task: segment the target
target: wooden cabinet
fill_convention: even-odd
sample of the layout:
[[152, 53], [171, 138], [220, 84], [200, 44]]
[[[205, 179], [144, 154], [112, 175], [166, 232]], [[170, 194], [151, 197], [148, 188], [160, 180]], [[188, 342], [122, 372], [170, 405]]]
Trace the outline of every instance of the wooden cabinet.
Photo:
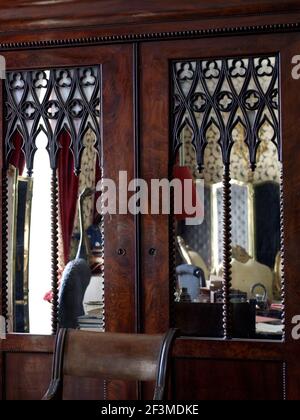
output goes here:
[[[253, 165], [260, 140], [258, 132], [265, 112], [255, 102], [264, 101], [274, 134], [271, 140], [277, 148], [278, 160], [282, 161], [280, 206], [281, 254], [284, 259], [284, 284], [282, 289], [284, 324], [282, 340], [244, 339], [231, 335], [230, 294], [232, 274], [233, 215], [231, 209], [231, 134], [220, 136], [224, 171], [220, 173], [223, 190], [223, 276], [225, 280], [222, 324], [224, 339], [183, 336], [176, 341], [173, 357], [173, 397], [179, 399], [300, 399], [297, 325], [300, 296], [297, 279], [300, 266], [298, 255], [299, 181], [300, 141], [297, 126], [300, 100], [296, 67], [300, 52], [300, 7], [293, 0], [287, 6], [277, 2], [246, 2], [243, 9], [236, 0], [225, 7], [218, 1], [209, 4], [190, 1], [184, 6], [176, 1], [162, 6], [153, 1], [137, 8], [134, 1], [130, 6], [120, 0], [118, 11], [107, 1], [102, 9], [89, 16], [86, 10], [96, 10], [94, 2], [89, 2], [92, 9], [77, 1], [72, 20], [65, 3], [54, 6], [50, 14], [57, 18], [48, 22], [42, 8], [27, 6], [24, 13], [31, 16], [31, 24], [11, 9], [4, 20], [0, 36], [1, 52], [6, 61], [6, 72], [16, 72], [94, 66], [101, 68], [101, 114], [98, 145], [103, 161], [102, 178], [110, 178], [118, 183], [119, 171], [127, 171], [128, 180], [140, 177], [150, 184], [152, 179], [172, 178], [173, 165], [177, 158], [175, 118], [184, 120], [184, 113], [206, 112], [204, 104], [192, 105], [199, 98], [210, 105], [221, 119], [237, 105], [261, 116], [254, 128], [241, 119], [253, 135], [245, 138], [250, 151], [249, 160]], [[106, 330], [111, 331], [158, 333], [175, 324], [176, 256], [174, 217], [166, 214], [117, 214], [104, 217], [104, 277]], [[34, 399], [42, 396], [49, 379], [53, 337], [9, 334], [6, 340], [0, 340], [1, 399]], [[193, 88], [194, 99], [181, 97], [178, 101], [185, 110], [178, 118], [174, 86], [176, 64], [191, 74], [197, 69], [200, 80], [207, 64], [207, 71], [221, 73], [225, 79], [218, 84], [219, 94], [209, 94], [209, 90]], [[149, 389], [133, 385], [127, 386], [121, 383], [102, 384], [87, 380], [77, 384], [70, 378], [68, 398], [98, 398], [97, 387], [103, 397], [119, 399], [150, 396]], [[7, 307], [6, 258], [7, 248], [6, 189], [2, 176], [2, 262], [1, 313], [5, 316]], [[235, 92], [227, 73], [239, 61], [236, 69], [245, 68], [248, 86], [242, 94]], [[271, 57], [265, 64], [277, 69], [275, 80], [269, 91], [259, 86], [255, 76], [270, 77], [266, 70], [254, 70]], [[204, 128], [197, 125], [197, 117], [194, 122], [194, 144], [200, 162]], [[5, 85], [3, 81], [1, 92], [1, 110], [5, 109]], [[5, 144], [5, 121], [2, 111], [1, 140]], [[26, 371], [26, 380], [20, 377], [20, 366]], [[56, 325], [56, 306], [52, 313], [54, 329]], [[55, 265], [53, 269], [53, 283], [56, 290]], [[211, 123], [207, 112], [205, 130]], [[189, 73], [182, 80], [195, 80]], [[247, 106], [247, 101], [254, 92], [254, 96]], [[3, 166], [5, 159], [4, 152], [1, 161]]]

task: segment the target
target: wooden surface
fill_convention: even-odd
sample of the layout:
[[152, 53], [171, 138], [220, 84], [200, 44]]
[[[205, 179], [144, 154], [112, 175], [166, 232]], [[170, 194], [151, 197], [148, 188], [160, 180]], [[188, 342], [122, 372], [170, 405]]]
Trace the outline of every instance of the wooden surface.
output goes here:
[[215, 339], [208, 340], [197, 338], [190, 338], [186, 337], [177, 339], [173, 352], [173, 358], [181, 358], [188, 357], [192, 359], [207, 359], [218, 360], [222, 359], [243, 360], [265, 360], [280, 361], [284, 360], [286, 347], [281, 343], [257, 341], [239, 340], [233, 340], [227, 341]]
[[63, 400], [89, 400], [98, 401], [104, 399], [104, 385], [103, 380], [94, 378], [82, 378], [70, 376], [66, 376], [64, 379], [64, 387]]
[[[118, 52], [113, 53], [113, 57], [106, 58], [107, 64], [103, 68], [103, 147], [104, 177], [115, 181], [118, 189], [119, 181], [119, 171], [127, 171], [128, 180], [134, 179], [134, 152], [133, 87], [133, 47], [130, 45], [118, 46]], [[104, 238], [104, 247], [105, 251], [104, 262], [105, 312], [106, 330], [113, 332], [135, 332], [135, 273], [135, 243], [134, 216], [130, 214], [105, 215]], [[117, 209], [120, 203], [117, 194]]]
[[[140, 157], [141, 167], [141, 177], [151, 186], [151, 179], [158, 179], [169, 178], [169, 140], [168, 136], [169, 118], [168, 98], [169, 92], [166, 88], [169, 79], [168, 72], [162, 67], [157, 59], [152, 60], [153, 56], [150, 50], [143, 44], [141, 48], [140, 64], [141, 68], [141, 139], [140, 138], [142, 152]], [[148, 333], [161, 332], [165, 331], [169, 325], [169, 310], [164, 309], [169, 308], [170, 290], [170, 283], [169, 264], [170, 260], [169, 249], [169, 216], [160, 214], [156, 215], [145, 214], [141, 222], [142, 235], [141, 244], [142, 278], [143, 326], [144, 331]], [[150, 249], [155, 250], [151, 255]]]
[[[229, 32], [250, 31], [255, 27], [259, 30], [271, 31], [267, 25], [280, 24], [293, 24], [300, 21], [300, 9], [298, 0], [291, 0], [287, 2], [275, 1], [244, 1], [234, 0], [230, 8], [227, 1], [225, 8], [222, 0], [214, 3], [197, 1], [185, 2], [178, 0], [174, 2], [143, 1], [139, 2], [115, 1], [112, 8], [112, 1], [101, 1], [101, 6], [91, 14], [91, 2], [81, 0], [71, 9], [68, 1], [58, 3], [50, 6], [46, 3], [37, 7], [28, 2], [20, 8], [8, 2], [1, 2], [0, 31], [0, 49], [19, 49], [21, 45], [26, 44], [28, 48], [40, 48], [38, 42], [43, 43], [43, 48], [49, 48], [79, 44], [83, 39], [86, 44], [103, 42], [122, 42], [135, 40], [159, 39], [170, 37], [180, 38], [182, 33], [187, 32], [191, 36], [210, 36], [213, 30], [220, 35], [226, 28]], [[122, 3], [127, 12], [122, 13], [122, 7], [117, 3]], [[201, 31], [197, 35], [189, 31]], [[102, 8], [104, 4], [108, 5], [106, 10]]]
[[[171, 329], [164, 335], [131, 334], [125, 333], [97, 333], [75, 330], [59, 329], [56, 339], [52, 373], [47, 392], [42, 400], [63, 400], [64, 380], [65, 375], [74, 377], [89, 378], [99, 378], [109, 382], [108, 390], [116, 383], [122, 387], [118, 390], [113, 386], [113, 392], [117, 392], [118, 400], [124, 388], [127, 392], [131, 389], [135, 391], [136, 384], [132, 381], [141, 381], [151, 383], [155, 382], [155, 388], [150, 399], [161, 400], [166, 399], [167, 391], [167, 381], [170, 371], [171, 354], [177, 330]], [[121, 385], [120, 380], [126, 381], [127, 387]], [[130, 399], [137, 399], [134, 393]]]
[[255, 0], [230, 0], [226, 1], [220, 0], [209, 1], [187, 0], [183, 2], [179, 0], [166, 0], [162, 2], [158, 0], [133, 0], [129, 1], [123, 0], [86, 0], [67, 0], [48, 2], [17, 0], [13, 2], [6, 0], [1, 2], [1, 9], [0, 24], [1, 32], [24, 30], [34, 30], [38, 29], [47, 30], [52, 28], [85, 27], [96, 25], [129, 24], [144, 23], [160, 21], [185, 20], [195, 20], [219, 16], [227, 16], [272, 13], [292, 12], [300, 9], [299, 1], [295, 0], [282, 1], [278, 0], [263, 0], [259, 2]]
[[50, 378], [52, 359], [52, 354], [24, 353], [9, 353], [4, 357], [6, 358], [5, 369], [5, 396], [7, 400], [40, 400], [47, 388]]
[[6, 339], [4, 340], [0, 340], [0, 350], [3, 352], [12, 352], [14, 351], [22, 353], [38, 352], [41, 353], [52, 353], [54, 345], [54, 336], [48, 335], [42, 335], [20, 334], [7, 334]]
[[[170, 60], [176, 59], [210, 57], [241, 56], [266, 54], [279, 51], [281, 55], [282, 103], [283, 126], [282, 131], [284, 176], [285, 248], [286, 309], [287, 343], [273, 343], [273, 344], [254, 341], [246, 343], [242, 341], [218, 342], [195, 341], [191, 342], [181, 341], [181, 357], [191, 358], [194, 351], [200, 359], [212, 360], [217, 364], [223, 359], [232, 360], [249, 360], [248, 370], [255, 365], [254, 361], [268, 361], [266, 371], [267, 377], [274, 367], [272, 363], [276, 359], [276, 375], [281, 374], [280, 388], [274, 381], [273, 395], [275, 399], [278, 393], [282, 396], [286, 379], [287, 397], [291, 399], [300, 398], [299, 369], [296, 355], [299, 350], [299, 343], [291, 338], [292, 318], [299, 311], [300, 295], [297, 279], [299, 270], [299, 248], [297, 242], [299, 222], [299, 186], [297, 169], [300, 157], [299, 146], [299, 132], [296, 128], [297, 114], [299, 109], [298, 84], [291, 77], [291, 59], [300, 49], [300, 38], [298, 34], [281, 35], [272, 34], [255, 36], [231, 37], [222, 40], [210, 39], [142, 44], [141, 55], [143, 104], [142, 145], [144, 152], [142, 156], [142, 173], [148, 178], [153, 177], [164, 178], [168, 177], [169, 146], [169, 119], [170, 111], [169, 95], [170, 83], [169, 72]], [[160, 291], [159, 299], [166, 302], [169, 296], [164, 278], [171, 278], [168, 262], [170, 234], [166, 227], [166, 221], [161, 220], [162, 216], [149, 215], [142, 221], [145, 234], [142, 247], [144, 255], [143, 283], [148, 294], [150, 289], [146, 289], [147, 284], [155, 284]], [[218, 385], [218, 378], [210, 379], [210, 370], [204, 370], [200, 380], [194, 379], [192, 388], [202, 387], [201, 383], [207, 383], [206, 397]], [[150, 259], [146, 252], [150, 241], [160, 257], [159, 266], [150, 267]], [[183, 367], [177, 374], [177, 380], [186, 391], [190, 386]], [[151, 325], [160, 325], [161, 313], [154, 302], [155, 311], [151, 314]], [[256, 399], [257, 395], [252, 385], [246, 394], [246, 388], [237, 395], [239, 399], [243, 393], [245, 399]], [[243, 369], [234, 372], [242, 381]], [[146, 302], [155, 301], [154, 294], [145, 298]], [[283, 373], [283, 362], [287, 364], [287, 377]], [[192, 366], [189, 371], [193, 371]]]
[[140, 380], [156, 380], [157, 368], [163, 337], [160, 335], [142, 335], [118, 333], [111, 333], [97, 334], [90, 332], [69, 330], [67, 334], [63, 353], [64, 355], [64, 370], [59, 374], [65, 374], [84, 377], [102, 377], [108, 379]]
[[[16, 55], [12, 52], [3, 53], [6, 59], [7, 69], [41, 68], [88, 65], [100, 65], [102, 70], [102, 85], [103, 89], [102, 100], [103, 113], [105, 117], [103, 121], [103, 176], [115, 180], [118, 186], [118, 180], [119, 170], [127, 171], [129, 181], [134, 178], [134, 172], [133, 99], [133, 47], [129, 45], [114, 45], [116, 46], [92, 47], [86, 48], [83, 56], [81, 48], [73, 48], [61, 49], [55, 53], [49, 50], [39, 51], [24, 51]], [[136, 327], [135, 318], [135, 298], [136, 280], [134, 275], [135, 269], [135, 244], [134, 217], [130, 214], [121, 216], [115, 215], [105, 218], [105, 247], [104, 251], [105, 267], [105, 310], [106, 328], [111, 331], [128, 332], [134, 332]], [[5, 352], [14, 351], [23, 351], [43, 352], [44, 348], [52, 338], [21, 336], [12, 336], [3, 342], [3, 348]], [[34, 377], [35, 373], [32, 361], [28, 368], [32, 370]], [[120, 249], [125, 251], [124, 255], [119, 253]], [[8, 396], [7, 383], [5, 393]], [[45, 378], [40, 378], [43, 384]], [[8, 360], [5, 359], [5, 368]], [[135, 390], [130, 395], [135, 395]], [[119, 399], [123, 395], [119, 393]], [[23, 360], [27, 356], [22, 356]], [[34, 396], [34, 392], [29, 391]]]
[[176, 400], [275, 400], [283, 400], [282, 375], [282, 364], [273, 362], [250, 361], [222, 360], [215, 361], [209, 360], [201, 360], [177, 359], [174, 368], [174, 373], [176, 386], [174, 392]]

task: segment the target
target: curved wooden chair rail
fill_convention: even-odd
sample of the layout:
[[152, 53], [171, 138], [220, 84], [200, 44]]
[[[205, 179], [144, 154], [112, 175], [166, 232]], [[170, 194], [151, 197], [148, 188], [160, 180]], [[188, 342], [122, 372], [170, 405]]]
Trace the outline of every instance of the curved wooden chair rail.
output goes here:
[[63, 375], [86, 377], [99, 377], [109, 380], [122, 380], [155, 381], [154, 400], [161, 400], [166, 398], [166, 384], [172, 345], [177, 334], [177, 329], [171, 329], [164, 335], [131, 334], [125, 333], [108, 333], [90, 332], [68, 329], [61, 329], [57, 332], [53, 361], [51, 382], [43, 400], [61, 400], [63, 395]]

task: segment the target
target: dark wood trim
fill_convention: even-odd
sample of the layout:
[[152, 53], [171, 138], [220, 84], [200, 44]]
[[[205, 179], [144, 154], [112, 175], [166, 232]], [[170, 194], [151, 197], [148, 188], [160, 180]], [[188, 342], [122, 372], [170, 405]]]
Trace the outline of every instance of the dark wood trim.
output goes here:
[[[140, 59], [140, 47], [138, 43], [133, 43], [133, 103], [134, 107], [133, 114], [134, 140], [134, 178], [136, 179], [140, 178], [140, 75], [139, 71]], [[136, 214], [134, 218], [135, 226], [135, 333], [142, 333], [142, 309], [141, 278], [141, 214]], [[138, 380], [136, 387], [137, 398], [140, 400], [142, 397], [142, 383]]]
[[[139, 72], [140, 58], [140, 48], [138, 43], [133, 43], [133, 101], [134, 107], [133, 114], [134, 136], [134, 178], [136, 179], [140, 178], [140, 76]], [[141, 215], [137, 214], [135, 217], [135, 260], [136, 258], [135, 267], [135, 324], [136, 322], [135, 330], [138, 334], [141, 332], [142, 323], [141, 314], [141, 258], [140, 252], [141, 244]]]
[[48, 335], [50, 336], [44, 335], [18, 334], [7, 334], [7, 338], [5, 340], [1, 340], [1, 352], [9, 352], [32, 353], [52, 353], [54, 349], [55, 336]]
[[187, 0], [183, 2], [179, 0], [166, 0], [162, 2], [158, 0], [145, 1], [133, 0], [129, 2], [125, 0], [101, 0], [101, 8], [97, 0], [75, 0], [70, 8], [70, 2], [62, 1], [50, 5], [46, 3], [30, 2], [25, 3], [17, 0], [12, 4], [4, 0], [1, 5], [1, 15], [0, 22], [1, 32], [32, 31], [40, 31], [58, 28], [87, 28], [91, 26], [132, 25], [138, 24], [174, 22], [179, 20], [187, 22], [199, 20], [215, 18], [215, 16], [228, 17], [236, 17], [256, 15], [265, 16], [271, 13], [282, 14], [290, 12], [294, 13], [300, 10], [299, 2], [295, 0], [282, 1], [278, 0], [246, 0], [242, 2], [238, 0], [230, 0], [225, 2], [221, 0], [207, 1]]
[[197, 338], [184, 338], [180, 337], [176, 341], [173, 352], [173, 357], [178, 358], [195, 358], [221, 360], [257, 360], [282, 361], [286, 360], [286, 347], [281, 343], [268, 342], [233, 340], [208, 340]]
[[236, 36], [240, 35], [277, 33], [292, 32], [296, 32], [300, 30], [300, 22], [293, 22], [291, 23], [281, 23], [261, 25], [243, 26], [237, 26], [219, 27], [208, 29], [201, 29], [163, 32], [133, 33], [121, 35], [113, 35], [95, 36], [75, 38], [60, 38], [44, 40], [13, 42], [6, 42], [0, 43], [0, 51], [20, 50], [24, 49], [59, 48], [71, 46], [109, 44], [135, 42], [141, 42], [165, 40], [173, 40], [192, 39], [213, 37], [220, 36]]
[[[102, 89], [103, 113], [104, 117], [103, 122], [103, 178], [113, 179], [119, 185], [119, 171], [127, 171], [128, 181], [134, 178], [134, 157], [135, 140], [133, 119], [134, 109], [133, 57], [133, 50], [132, 45], [122, 45], [120, 46], [103, 47], [103, 55], [108, 48], [113, 54], [106, 55], [106, 62], [102, 65], [103, 72]], [[104, 215], [104, 262], [105, 316], [105, 327], [108, 332], [134, 332], [136, 327], [135, 316], [135, 292], [136, 288], [135, 277], [135, 220], [133, 214], [118, 214]], [[117, 190], [117, 206], [119, 206], [119, 199]]]
[[[178, 337], [175, 343], [173, 353], [173, 357], [194, 358], [232, 359], [261, 360], [272, 360], [283, 361], [289, 359], [288, 353], [289, 349], [284, 343], [267, 342], [246, 340], [233, 340], [227, 341], [215, 339], [206, 339], [186, 337]], [[1, 341], [1, 353], [10, 352], [33, 353], [37, 352], [44, 353], [53, 353], [55, 342], [55, 336], [20, 334], [8, 334], [7, 339]]]
[[[174, 357], [192, 357], [204, 358], [211, 357], [217, 359], [232, 358], [236, 357], [240, 358], [244, 358], [246, 352], [250, 352], [247, 358], [253, 359], [257, 358], [261, 354], [263, 349], [265, 349], [263, 356], [266, 360], [285, 360], [289, 357], [285, 352], [286, 348], [283, 343], [266, 342], [246, 340], [232, 340], [228, 341], [211, 339], [207, 340], [199, 338], [183, 337], [179, 337], [176, 341], [173, 352]], [[7, 339], [2, 341], [1, 352], [35, 352], [52, 353], [54, 349], [55, 337], [43, 335], [17, 334], [8, 334]], [[240, 349], [239, 354], [236, 349], [237, 343]]]
[[[141, 84], [142, 88], [141, 109], [141, 176], [150, 187], [152, 179], [161, 179], [168, 178], [169, 172], [169, 140], [168, 136], [169, 116], [169, 88], [165, 89], [169, 79], [168, 64], [162, 70], [155, 60], [151, 61], [152, 52], [145, 51], [146, 44], [141, 45]], [[169, 310], [170, 296], [170, 267], [169, 236], [170, 232], [169, 221], [169, 215], [161, 214], [154, 215], [149, 213], [142, 216], [142, 240], [141, 245], [142, 263], [142, 277], [143, 327], [145, 333], [163, 333], [169, 328], [170, 322]], [[163, 45], [157, 45], [160, 49]]]

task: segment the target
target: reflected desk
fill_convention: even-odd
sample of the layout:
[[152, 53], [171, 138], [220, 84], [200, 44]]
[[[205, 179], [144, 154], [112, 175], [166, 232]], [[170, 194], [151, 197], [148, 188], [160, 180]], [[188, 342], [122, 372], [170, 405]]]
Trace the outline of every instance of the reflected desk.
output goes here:
[[[223, 338], [223, 303], [217, 303], [180, 302], [175, 302], [175, 326], [180, 329], [182, 335], [203, 337], [212, 338]], [[249, 302], [235, 303], [231, 303], [232, 323], [232, 334], [233, 338], [253, 339], [267, 339], [280, 340], [282, 337], [282, 329], [281, 320], [273, 318], [256, 316], [255, 300]]]

